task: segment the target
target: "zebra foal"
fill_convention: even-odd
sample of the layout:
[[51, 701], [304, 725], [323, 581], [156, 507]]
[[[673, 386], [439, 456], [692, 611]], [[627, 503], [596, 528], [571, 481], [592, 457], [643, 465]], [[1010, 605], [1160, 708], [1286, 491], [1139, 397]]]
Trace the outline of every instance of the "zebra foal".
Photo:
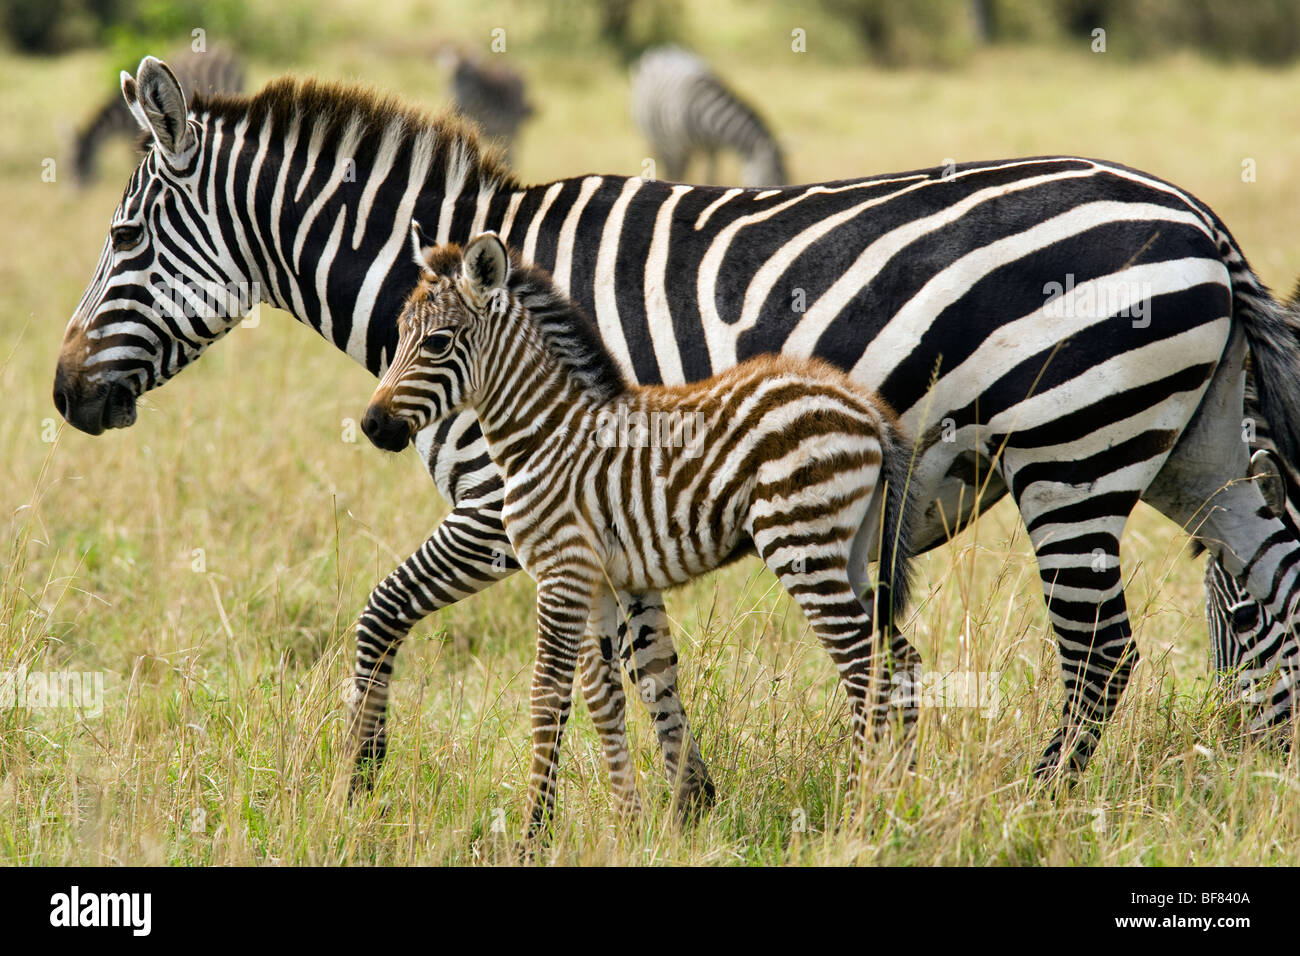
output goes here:
[[[364, 433], [380, 448], [399, 452], [422, 429], [464, 409], [474, 411], [505, 484], [504, 526], [520, 563], [537, 582], [537, 653], [531, 691], [532, 749], [529, 839], [545, 828], [554, 809], [558, 749], [580, 660], [585, 674], [596, 671], [594, 640], [583, 641], [589, 620], [608, 612], [617, 592], [636, 593], [679, 585], [754, 549], [801, 608], [838, 670], [852, 709], [853, 788], [871, 736], [878, 739], [891, 712], [891, 683], [907, 681], [920, 657], [895, 627], [906, 604], [909, 563], [906, 484], [911, 450], [888, 407], [829, 363], [760, 356], [705, 381], [681, 386], [639, 386], [628, 383], [586, 316], [538, 269], [520, 264], [493, 232], [477, 236], [462, 253], [454, 244], [421, 249], [417, 226], [411, 237], [422, 279], [402, 310], [397, 350], [362, 419]], [[614, 710], [598, 721], [615, 800], [626, 810], [639, 805], [626, 751], [620, 693]], [[895, 692], [904, 741], [910, 742], [917, 714], [912, 699]], [[882, 564], [874, 600], [866, 564], [878, 553]], [[651, 436], [624, 423], [665, 422]]]

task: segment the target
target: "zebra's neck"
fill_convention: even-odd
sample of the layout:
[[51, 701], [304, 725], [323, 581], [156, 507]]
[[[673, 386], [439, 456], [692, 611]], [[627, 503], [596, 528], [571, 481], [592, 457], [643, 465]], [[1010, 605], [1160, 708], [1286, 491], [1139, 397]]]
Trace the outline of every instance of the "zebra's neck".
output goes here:
[[549, 186], [522, 187], [480, 146], [473, 131], [452, 118], [433, 120], [370, 95], [322, 84], [281, 79], [254, 96], [196, 102], [194, 114], [203, 129], [204, 152], [193, 174], [194, 187], [211, 227], [241, 273], [259, 286], [260, 299], [289, 312], [378, 376], [386, 365], [397, 342], [396, 320], [404, 298], [419, 277], [409, 253], [409, 222], [418, 218], [430, 239], [465, 242], [477, 231], [502, 230], [513, 214], [517, 229], [542, 203], [534, 197]]

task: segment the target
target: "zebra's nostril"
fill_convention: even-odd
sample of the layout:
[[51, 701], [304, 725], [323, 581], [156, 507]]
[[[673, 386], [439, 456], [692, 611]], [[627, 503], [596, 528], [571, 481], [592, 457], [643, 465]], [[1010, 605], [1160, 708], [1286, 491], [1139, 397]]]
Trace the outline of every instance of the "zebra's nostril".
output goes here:
[[61, 362], [56, 367], [53, 390], [53, 401], [60, 416], [67, 420], [69, 412], [70, 400], [70, 390], [67, 378]]
[[66, 390], [57, 384], [54, 390], [53, 399], [56, 409], [60, 415], [66, 420], [67, 416], [68, 402]]

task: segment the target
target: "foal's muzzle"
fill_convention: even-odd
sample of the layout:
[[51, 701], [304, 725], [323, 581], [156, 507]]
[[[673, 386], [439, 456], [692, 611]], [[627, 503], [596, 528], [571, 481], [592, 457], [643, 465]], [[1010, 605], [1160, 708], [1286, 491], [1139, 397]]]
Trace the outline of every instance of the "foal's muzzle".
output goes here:
[[412, 426], [405, 420], [373, 403], [367, 410], [361, 422], [362, 430], [374, 445], [384, 450], [395, 452], [402, 451], [410, 442], [413, 431]]

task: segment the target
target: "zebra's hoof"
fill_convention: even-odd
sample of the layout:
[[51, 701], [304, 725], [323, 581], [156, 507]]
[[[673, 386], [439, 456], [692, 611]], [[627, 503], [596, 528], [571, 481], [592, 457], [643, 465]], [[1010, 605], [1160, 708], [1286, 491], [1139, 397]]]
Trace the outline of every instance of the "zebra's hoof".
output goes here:
[[674, 798], [674, 808], [678, 822], [684, 825], [694, 823], [716, 804], [716, 790], [712, 780], [706, 777], [703, 781], [684, 783]]

